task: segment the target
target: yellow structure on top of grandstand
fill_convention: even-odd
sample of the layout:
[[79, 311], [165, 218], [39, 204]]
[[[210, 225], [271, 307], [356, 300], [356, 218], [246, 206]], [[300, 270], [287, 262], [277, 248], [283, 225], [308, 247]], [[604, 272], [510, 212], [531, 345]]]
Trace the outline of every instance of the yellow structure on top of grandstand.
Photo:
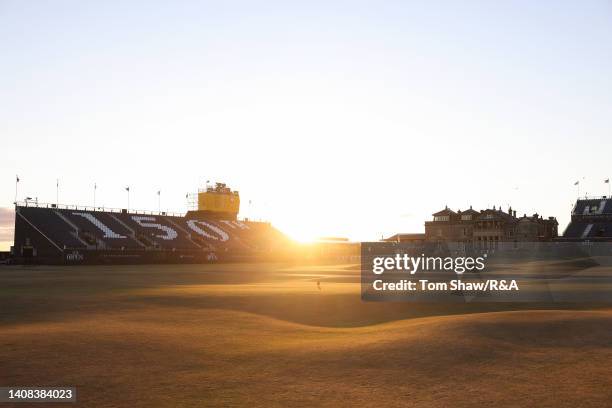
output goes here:
[[224, 183], [215, 183], [215, 186], [208, 186], [204, 189], [198, 190], [197, 209], [198, 213], [220, 219], [224, 219], [235, 220], [239, 211], [240, 205], [239, 191], [233, 191]]

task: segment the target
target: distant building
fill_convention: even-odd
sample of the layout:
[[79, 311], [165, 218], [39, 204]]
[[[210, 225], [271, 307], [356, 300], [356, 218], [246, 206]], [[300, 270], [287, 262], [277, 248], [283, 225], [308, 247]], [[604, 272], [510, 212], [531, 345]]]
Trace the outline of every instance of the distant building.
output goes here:
[[471, 207], [467, 210], [455, 212], [447, 207], [443, 210], [433, 214], [433, 221], [425, 221], [425, 239], [430, 242], [442, 241], [461, 242], [479, 247], [494, 247], [496, 242], [531, 241], [550, 241], [558, 236], [558, 223], [555, 217], [545, 219], [536, 213], [531, 216], [524, 215], [520, 217], [516, 217], [516, 212], [510, 207], [507, 212], [494, 208], [477, 211]]
[[600, 198], [590, 198], [578, 199], [571, 213], [571, 220], [563, 235], [562, 240], [581, 241], [612, 241], [612, 197], [603, 196]]
[[384, 239], [384, 241], [390, 242], [409, 243], [416, 243], [416, 244], [425, 242], [425, 233], [399, 233]]

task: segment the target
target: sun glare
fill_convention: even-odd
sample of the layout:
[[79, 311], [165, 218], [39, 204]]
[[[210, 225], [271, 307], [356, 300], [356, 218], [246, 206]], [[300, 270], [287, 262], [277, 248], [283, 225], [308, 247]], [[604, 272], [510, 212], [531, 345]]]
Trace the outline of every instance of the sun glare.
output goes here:
[[303, 243], [309, 243], [317, 241], [321, 236], [321, 234], [318, 234], [312, 230], [312, 228], [308, 226], [296, 226], [293, 228], [288, 228], [283, 231], [292, 239], [298, 242]]

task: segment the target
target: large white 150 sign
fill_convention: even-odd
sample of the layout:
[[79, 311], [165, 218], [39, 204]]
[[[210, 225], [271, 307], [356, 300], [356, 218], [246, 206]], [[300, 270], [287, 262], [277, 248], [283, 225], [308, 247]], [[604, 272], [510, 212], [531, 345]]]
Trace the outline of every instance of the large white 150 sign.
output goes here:
[[161, 238], [165, 240], [174, 240], [178, 235], [176, 231], [169, 227], [153, 222], [156, 221], [155, 217], [143, 216], [132, 216], [132, 219], [142, 227], [151, 228], [156, 228], [160, 230], [165, 232], [165, 234], [159, 235], [155, 235], [156, 237]]

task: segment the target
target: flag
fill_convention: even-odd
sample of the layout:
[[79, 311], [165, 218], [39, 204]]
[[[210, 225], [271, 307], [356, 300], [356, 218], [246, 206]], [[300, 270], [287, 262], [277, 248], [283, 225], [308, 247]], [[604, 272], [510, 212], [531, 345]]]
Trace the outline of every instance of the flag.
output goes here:
[[59, 179], [56, 179], [56, 187], [59, 187]]
[[185, 196], [186, 200], [188, 198], [188, 194], [186, 194]]
[[609, 179], [605, 179], [604, 182], [605, 183], [607, 184], [610, 183], [610, 179], [608, 178]]
[[575, 185], [579, 185], [579, 181], [577, 181], [573, 184]]
[[130, 187], [128, 186], [124, 189], [128, 192], [130, 191]]
[[17, 184], [19, 181], [20, 183], [20, 179], [17, 174], [16, 179]]
[[97, 188], [97, 184], [95, 182], [94, 184], [94, 190], [98, 189]]
[[161, 191], [162, 190], [158, 190], [157, 193], [158, 197], [160, 195]]

